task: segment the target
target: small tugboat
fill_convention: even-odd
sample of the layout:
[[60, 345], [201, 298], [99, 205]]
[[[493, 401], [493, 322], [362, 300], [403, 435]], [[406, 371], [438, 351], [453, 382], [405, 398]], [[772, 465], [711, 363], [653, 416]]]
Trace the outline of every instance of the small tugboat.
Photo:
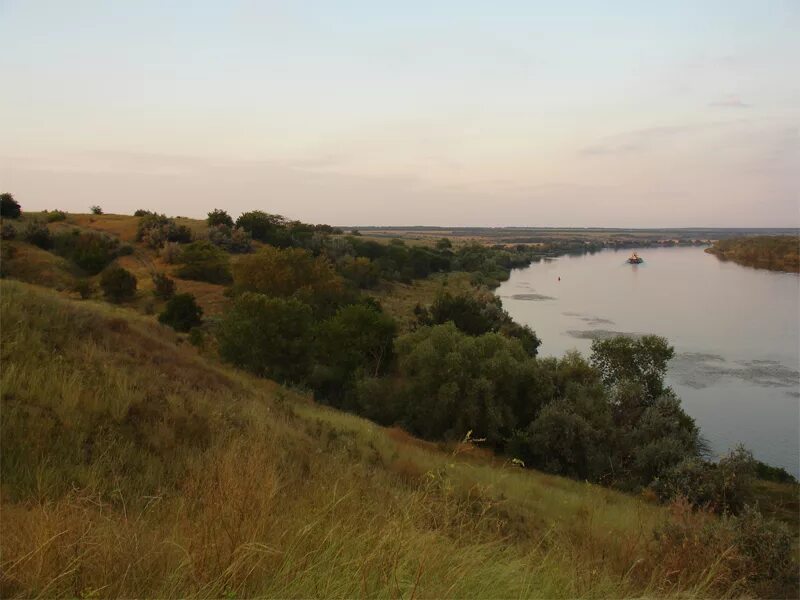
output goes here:
[[642, 258], [638, 256], [637, 252], [633, 252], [631, 256], [626, 261], [630, 264], [640, 264], [644, 262]]

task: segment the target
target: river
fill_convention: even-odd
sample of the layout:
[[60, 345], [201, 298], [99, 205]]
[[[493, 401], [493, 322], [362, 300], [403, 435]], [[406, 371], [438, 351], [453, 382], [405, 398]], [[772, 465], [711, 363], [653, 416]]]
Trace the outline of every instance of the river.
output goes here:
[[680, 398], [686, 411], [695, 418], [715, 456], [742, 442], [759, 459], [800, 476], [800, 277], [795, 274], [759, 270], [721, 261], [697, 247], [641, 248], [644, 264], [630, 265], [625, 261], [631, 252], [610, 250], [543, 261], [512, 272], [510, 278], [495, 291], [514, 320], [531, 326], [542, 340], [540, 355], [560, 356], [572, 348], [589, 355], [591, 339], [620, 333], [635, 334], [653, 333], [666, 337], [675, 348], [676, 356], [670, 363], [667, 379]]

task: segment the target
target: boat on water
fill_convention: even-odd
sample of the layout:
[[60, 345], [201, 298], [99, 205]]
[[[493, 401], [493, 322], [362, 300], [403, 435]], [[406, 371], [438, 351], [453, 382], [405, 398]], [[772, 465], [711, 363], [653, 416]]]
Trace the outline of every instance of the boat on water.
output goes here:
[[638, 256], [637, 252], [633, 252], [631, 256], [626, 261], [630, 264], [640, 264], [644, 262], [642, 258]]

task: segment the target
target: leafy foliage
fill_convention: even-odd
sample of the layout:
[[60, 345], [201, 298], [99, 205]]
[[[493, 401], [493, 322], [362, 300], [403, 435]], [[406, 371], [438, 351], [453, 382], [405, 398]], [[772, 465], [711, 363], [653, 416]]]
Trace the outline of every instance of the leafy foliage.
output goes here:
[[240, 295], [218, 324], [217, 333], [220, 356], [228, 362], [262, 376], [269, 377], [278, 381], [299, 382], [307, 375], [311, 359], [311, 346], [313, 331], [313, 314], [309, 306], [293, 298], [270, 298], [261, 294], [247, 292]]
[[14, 219], [19, 218], [21, 214], [21, 206], [14, 198], [12, 194], [8, 193], [2, 193], [0, 196], [0, 217]]
[[207, 241], [202, 240], [191, 243], [184, 247], [178, 259], [181, 265], [175, 274], [180, 278], [201, 281], [218, 284], [226, 284], [231, 282], [231, 274], [228, 255], [223, 251]]
[[306, 250], [293, 248], [289, 249], [280, 249], [273, 247], [266, 247], [253, 254], [241, 258], [233, 267], [234, 288], [238, 294], [245, 291], [255, 292], [275, 297], [294, 298], [312, 306], [319, 311], [330, 313], [343, 301], [345, 292], [343, 281], [324, 257], [315, 257]]
[[249, 233], [239, 227], [232, 228], [224, 224], [220, 224], [209, 227], [207, 235], [209, 241], [215, 245], [231, 253], [249, 253], [252, 249], [252, 239]]
[[784, 236], [759, 236], [735, 238], [717, 241], [707, 252], [714, 254], [722, 260], [731, 260], [740, 264], [760, 268], [783, 271], [800, 272], [800, 238], [794, 234]]
[[202, 309], [197, 303], [195, 297], [190, 293], [175, 295], [168, 301], [165, 310], [159, 315], [158, 320], [162, 323], [170, 326], [177, 331], [186, 332], [202, 323]]
[[225, 211], [220, 209], [215, 209], [208, 213], [207, 224], [211, 227], [222, 225], [231, 228], [234, 226], [233, 218]]
[[53, 248], [54, 252], [71, 260], [86, 272], [93, 275], [99, 273], [119, 255], [120, 246], [117, 239], [104, 234], [90, 231], [81, 231], [76, 229], [71, 231], [61, 232], [53, 237]]
[[137, 279], [132, 273], [121, 267], [112, 267], [103, 272], [100, 282], [101, 287], [106, 298], [113, 302], [120, 302], [132, 299], [135, 295], [137, 287]]
[[22, 236], [25, 241], [43, 249], [48, 250], [53, 247], [53, 239], [51, 233], [46, 224], [38, 220], [29, 222], [22, 235]]
[[153, 294], [157, 297], [166, 300], [168, 300], [174, 296], [175, 292], [175, 284], [174, 280], [163, 273], [153, 273], [152, 278], [154, 286]]
[[192, 238], [192, 231], [186, 226], [177, 224], [174, 219], [169, 218], [162, 214], [145, 212], [138, 223], [137, 229], [136, 240], [144, 243], [151, 248], [160, 248], [168, 242], [185, 243], [191, 242]]
[[362, 304], [353, 304], [339, 309], [337, 313], [319, 325], [314, 345], [316, 363], [311, 379], [317, 397], [339, 406], [343, 405], [346, 397], [351, 394], [358, 375], [379, 376], [385, 374], [391, 365], [393, 356], [393, 342], [397, 328], [393, 319], [380, 311], [379, 307]]

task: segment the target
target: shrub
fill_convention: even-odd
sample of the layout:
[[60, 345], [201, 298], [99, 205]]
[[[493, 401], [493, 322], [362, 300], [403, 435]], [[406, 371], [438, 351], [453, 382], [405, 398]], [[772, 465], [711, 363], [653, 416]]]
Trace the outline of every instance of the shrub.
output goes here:
[[23, 233], [23, 239], [28, 242], [43, 249], [48, 250], [53, 247], [53, 240], [50, 232], [47, 226], [40, 221], [36, 220], [29, 223]]
[[0, 239], [5, 240], [12, 240], [16, 238], [16, 230], [14, 226], [9, 223], [3, 223], [0, 227]]
[[93, 293], [94, 287], [90, 279], [82, 278], [75, 283], [73, 287], [73, 291], [79, 294], [82, 299], [88, 299]]
[[237, 219], [235, 224], [249, 233], [253, 239], [279, 247], [287, 247], [291, 245], [291, 237], [286, 229], [287, 222], [285, 218], [280, 215], [269, 214], [262, 211], [252, 211], [243, 214]]
[[178, 270], [176, 274], [179, 278], [201, 281], [218, 284], [226, 284], [231, 282], [231, 275], [228, 255], [208, 241], [197, 241], [186, 246], [183, 250], [179, 259], [182, 266]]
[[62, 221], [66, 220], [67, 214], [63, 211], [59, 210], [55, 210], [51, 212], [46, 212], [46, 221], [49, 223]]
[[71, 260], [82, 269], [90, 274], [97, 274], [108, 265], [118, 254], [119, 244], [118, 240], [102, 233], [90, 232], [85, 232], [74, 230], [57, 234], [53, 240], [54, 252]]
[[156, 297], [167, 300], [173, 297], [175, 292], [175, 281], [163, 273], [156, 273], [152, 275], [154, 287], [153, 293]]
[[685, 500], [679, 499], [671, 507], [673, 518], [655, 531], [657, 544], [651, 558], [669, 573], [679, 578], [684, 574], [700, 572], [706, 565], [714, 564], [713, 575], [721, 587], [736, 590], [736, 596], [772, 598], [798, 598], [797, 566], [793, 558], [793, 537], [785, 524], [766, 519], [754, 508], [746, 505], [740, 515], [717, 518], [701, 511], [693, 511]]
[[124, 268], [118, 267], [113, 267], [104, 271], [101, 277], [100, 284], [105, 297], [112, 302], [119, 302], [131, 299], [135, 296], [137, 285], [137, 280], [135, 276]]
[[390, 365], [393, 357], [393, 342], [396, 331], [396, 325], [393, 319], [374, 307], [364, 304], [354, 304], [340, 308], [335, 315], [325, 321], [319, 326], [316, 338], [315, 351], [318, 364], [315, 368], [313, 380], [315, 391], [319, 397], [335, 402], [341, 402], [353, 384], [357, 373], [361, 372], [373, 377], [384, 374]]
[[271, 298], [256, 293], [245, 293], [238, 297], [233, 306], [220, 321], [216, 331], [220, 355], [224, 360], [256, 374], [281, 381], [298, 382], [304, 379], [310, 366], [313, 317], [309, 306], [295, 299]]
[[154, 213], [148, 210], [144, 209], [138, 209], [134, 212], [134, 216], [138, 217], [142, 217], [148, 215], [154, 214]]
[[211, 227], [219, 225], [223, 225], [233, 229], [234, 221], [226, 211], [219, 209], [215, 209], [208, 213], [207, 224]]
[[241, 258], [233, 267], [235, 287], [237, 292], [249, 291], [277, 297], [295, 297], [318, 310], [329, 313], [333, 311], [343, 298], [344, 290], [343, 280], [337, 275], [329, 262], [324, 257], [315, 257], [305, 249], [280, 249], [273, 247], [265, 247], [255, 254]]
[[226, 225], [221, 224], [209, 227], [207, 235], [210, 242], [228, 252], [235, 253], [246, 253], [251, 251], [252, 247], [252, 239], [249, 233], [239, 227], [232, 228]]
[[104, 213], [101, 207], [97, 205], [95, 205], [90, 208], [92, 214], [96, 215], [100, 215]]
[[175, 264], [179, 262], [182, 251], [180, 244], [173, 242], [167, 242], [160, 251], [160, 255], [163, 261], [167, 264]]
[[138, 224], [136, 237], [137, 241], [141, 241], [151, 248], [159, 248], [168, 242], [189, 243], [192, 239], [192, 234], [190, 229], [184, 225], [178, 225], [174, 219], [169, 218], [162, 214], [148, 213], [142, 216]]
[[193, 327], [189, 332], [189, 342], [197, 348], [201, 349], [205, 347], [205, 334], [201, 327]]
[[179, 294], [172, 297], [168, 302], [164, 311], [159, 315], [158, 320], [162, 323], [170, 326], [177, 331], [183, 332], [187, 332], [194, 327], [202, 323], [202, 308], [197, 305], [195, 298], [192, 294]]
[[651, 487], [662, 501], [680, 497], [684, 498], [694, 506], [706, 507], [717, 512], [728, 512], [735, 513], [741, 510], [753, 497], [753, 481], [756, 465], [751, 453], [740, 445], [716, 464], [704, 461], [697, 458], [691, 458], [683, 461], [654, 480]]
[[8, 193], [2, 193], [0, 196], [0, 217], [15, 219], [20, 217], [22, 211], [19, 203], [14, 199], [12, 194]]
[[365, 289], [369, 288], [373, 288], [380, 282], [380, 271], [375, 263], [369, 259], [364, 257], [359, 257], [345, 256], [337, 266], [337, 269], [342, 276], [359, 288]]

